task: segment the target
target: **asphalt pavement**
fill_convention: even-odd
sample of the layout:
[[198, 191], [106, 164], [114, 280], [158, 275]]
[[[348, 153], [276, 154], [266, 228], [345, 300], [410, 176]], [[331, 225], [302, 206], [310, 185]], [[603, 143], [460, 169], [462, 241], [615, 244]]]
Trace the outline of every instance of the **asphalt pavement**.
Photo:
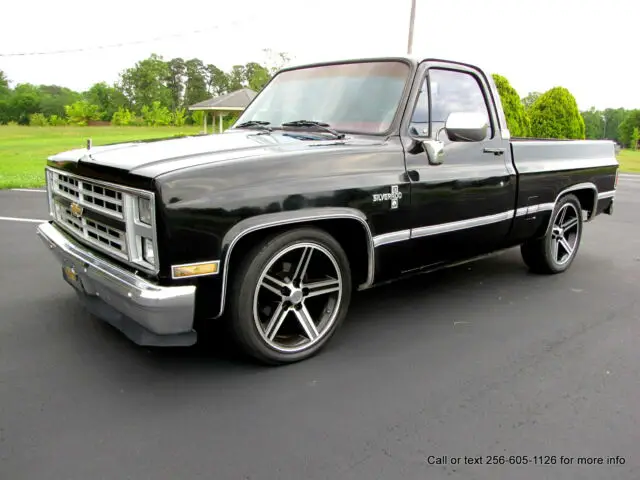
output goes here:
[[516, 248], [497, 257], [357, 294], [344, 327], [320, 355], [303, 363], [279, 368], [260, 367], [238, 356], [222, 338], [202, 347], [171, 350], [150, 350], [135, 346], [109, 326], [86, 314], [61, 276], [60, 267], [35, 236], [36, 223], [6, 220], [10, 218], [47, 219], [45, 194], [0, 190], [0, 480], [231, 479], [431, 480], [446, 479], [640, 479], [640, 177], [624, 177], [620, 179], [615, 213], [587, 224], [578, 256], [568, 273], [549, 277], [528, 274]]

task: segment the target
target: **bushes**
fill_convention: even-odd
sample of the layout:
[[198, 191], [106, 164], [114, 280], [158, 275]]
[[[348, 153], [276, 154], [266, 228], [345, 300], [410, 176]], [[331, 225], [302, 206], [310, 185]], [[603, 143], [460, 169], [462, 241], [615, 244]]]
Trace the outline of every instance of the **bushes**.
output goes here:
[[522, 102], [516, 90], [510, 84], [506, 78], [500, 75], [494, 74], [492, 76], [496, 85], [505, 115], [508, 129], [513, 137], [526, 137], [530, 135], [530, 122]]
[[533, 104], [529, 110], [529, 115], [531, 123], [531, 132], [533, 136], [541, 138], [570, 139], [585, 139], [585, 122], [578, 108], [576, 100], [570, 92], [564, 87], [554, 87], [541, 95]]

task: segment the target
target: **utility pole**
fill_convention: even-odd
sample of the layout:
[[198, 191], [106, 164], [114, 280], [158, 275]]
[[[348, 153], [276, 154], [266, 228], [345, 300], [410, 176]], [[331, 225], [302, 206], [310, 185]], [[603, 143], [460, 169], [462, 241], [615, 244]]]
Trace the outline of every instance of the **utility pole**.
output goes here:
[[414, 25], [416, 5], [416, 0], [411, 0], [411, 8], [409, 28], [408, 39], [407, 54], [410, 55], [412, 54], [413, 37], [414, 29]]

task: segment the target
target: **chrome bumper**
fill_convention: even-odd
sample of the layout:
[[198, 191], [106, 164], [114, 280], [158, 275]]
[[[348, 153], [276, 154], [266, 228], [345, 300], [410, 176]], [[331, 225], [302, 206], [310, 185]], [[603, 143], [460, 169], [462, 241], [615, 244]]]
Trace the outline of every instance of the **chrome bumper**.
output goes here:
[[79, 297], [90, 312], [118, 329], [134, 342], [140, 345], [157, 346], [182, 346], [191, 345], [196, 342], [196, 334], [193, 330], [196, 286], [162, 287], [149, 282], [113, 264], [99, 258], [64, 234], [50, 222], [38, 225], [37, 234], [62, 265], [63, 277], [76, 291]]

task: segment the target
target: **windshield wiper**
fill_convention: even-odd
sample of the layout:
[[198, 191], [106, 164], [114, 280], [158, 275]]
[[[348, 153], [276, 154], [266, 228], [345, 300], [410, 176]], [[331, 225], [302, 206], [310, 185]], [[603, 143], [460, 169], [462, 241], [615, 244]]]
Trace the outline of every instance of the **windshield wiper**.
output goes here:
[[341, 139], [345, 137], [344, 133], [337, 132], [336, 130], [332, 129], [328, 123], [321, 122], [308, 120], [299, 120], [295, 121], [286, 122], [281, 125], [283, 127], [314, 127], [322, 131], [327, 132], [335, 136], [336, 138]]
[[263, 130], [272, 131], [272, 128], [267, 126], [271, 123], [267, 121], [248, 121], [234, 126], [234, 128], [255, 128]]

